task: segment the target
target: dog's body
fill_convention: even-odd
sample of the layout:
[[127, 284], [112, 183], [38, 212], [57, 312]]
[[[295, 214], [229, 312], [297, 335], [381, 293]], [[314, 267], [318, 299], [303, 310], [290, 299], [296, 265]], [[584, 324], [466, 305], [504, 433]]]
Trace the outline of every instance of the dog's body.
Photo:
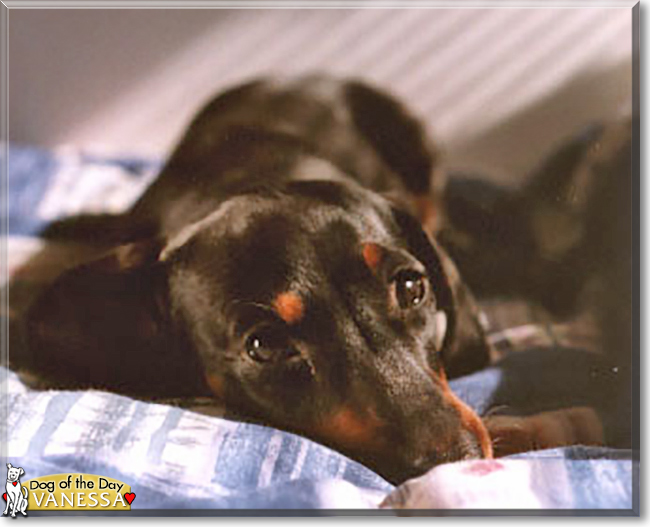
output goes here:
[[[594, 391], [609, 392], [619, 415], [616, 426], [608, 427], [608, 444], [628, 449], [633, 443], [632, 415], [634, 411], [633, 378], [639, 374], [633, 360], [638, 351], [634, 345], [634, 313], [633, 308], [635, 266], [633, 252], [638, 245], [633, 228], [633, 220], [638, 201], [633, 192], [635, 179], [633, 147], [639, 120], [632, 118], [590, 125], [554, 149], [534, 171], [526, 177], [525, 183], [515, 190], [491, 186], [478, 179], [468, 179], [446, 194], [447, 215], [445, 224], [437, 236], [462, 271], [464, 280], [478, 297], [484, 299], [494, 295], [525, 298], [528, 303], [541, 306], [557, 320], [591, 320], [591, 329], [598, 337], [595, 347], [603, 354], [614, 379], [609, 388], [599, 385]], [[468, 192], [468, 184], [479, 185], [480, 191]]]
[[488, 348], [472, 301], [449, 258], [401, 206], [411, 207], [429, 227], [435, 223], [435, 154], [419, 124], [397, 103], [363, 84], [312, 78], [293, 83], [255, 82], [220, 95], [201, 112], [155, 182], [128, 213], [103, 223], [107, 228], [92, 235], [120, 243], [107, 256], [64, 273], [35, 304], [29, 315], [29, 336], [35, 364], [49, 376], [133, 394], [172, 396], [212, 394], [248, 417], [309, 436], [343, 450], [397, 481], [443, 461], [491, 454], [490, 440], [480, 419], [448, 389], [443, 364], [452, 375], [479, 368], [488, 362]]
[[14, 519], [16, 516], [16, 512], [20, 512], [24, 516], [28, 516], [26, 511], [28, 504], [28, 490], [22, 486], [20, 480], [20, 476], [24, 474], [24, 470], [19, 467], [13, 467], [9, 462], [7, 465], [7, 479], [5, 487], [6, 491], [6, 506], [3, 514], [7, 515], [11, 509], [11, 515]]

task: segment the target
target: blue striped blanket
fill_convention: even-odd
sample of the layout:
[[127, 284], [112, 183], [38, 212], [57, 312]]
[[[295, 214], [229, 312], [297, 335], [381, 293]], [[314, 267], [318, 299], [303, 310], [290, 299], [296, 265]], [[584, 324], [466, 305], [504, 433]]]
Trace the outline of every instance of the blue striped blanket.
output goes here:
[[[638, 458], [631, 451], [579, 446], [521, 454], [496, 461], [471, 461], [444, 465], [396, 488], [367, 468], [330, 449], [293, 434], [227, 418], [224, 410], [196, 401], [147, 402], [99, 391], [67, 391], [39, 385], [26, 371], [14, 371], [6, 363], [0, 370], [3, 397], [2, 414], [3, 461], [25, 468], [25, 479], [66, 472], [99, 474], [126, 482], [138, 496], [131, 508], [145, 514], [174, 509], [207, 509], [216, 514], [237, 509], [262, 509], [273, 515], [288, 509], [341, 511], [357, 509], [372, 513], [395, 514], [401, 509], [558, 509], [611, 511], [621, 515], [638, 514]], [[73, 151], [49, 152], [10, 144], [7, 179], [7, 273], [1, 286], [10, 292], [8, 306], [2, 305], [3, 324], [10, 328], [10, 358], [22, 351], [20, 324], [23, 311], [43, 281], [59, 267], [68, 264], [65, 247], [51, 251], [61, 261], [34, 263], [30, 258], [45, 245], [37, 233], [52, 220], [83, 212], [116, 212], [129, 206], [153, 178], [160, 166], [158, 159], [96, 157]], [[599, 410], [605, 426], [625, 426], [627, 411], [605, 400], [606, 394], [586, 395], [594, 355], [585, 351], [590, 336], [571, 328], [534, 323], [528, 305], [486, 306], [493, 344], [507, 356], [499, 364], [452, 382], [452, 389], [480, 414], [507, 403], [523, 414], [546, 410], [558, 404], [590, 405]], [[563, 374], [562, 361], [584, 364], [585, 377]]]

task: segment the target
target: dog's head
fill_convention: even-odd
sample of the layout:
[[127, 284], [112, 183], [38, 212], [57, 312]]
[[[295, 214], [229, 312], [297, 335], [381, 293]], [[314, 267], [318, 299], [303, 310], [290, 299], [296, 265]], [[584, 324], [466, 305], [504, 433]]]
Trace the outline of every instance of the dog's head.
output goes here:
[[483, 340], [468, 297], [464, 295], [451, 262], [413, 219], [384, 199], [355, 185], [320, 181], [297, 181], [272, 191], [244, 193], [225, 202], [209, 216], [162, 242], [143, 242], [121, 247], [106, 257], [63, 274], [44, 295], [30, 313], [32, 344], [57, 360], [52, 367], [88, 381], [116, 388], [194, 393], [200, 384], [240, 413], [281, 428], [305, 434], [355, 457], [395, 482], [420, 473], [440, 462], [491, 455], [490, 441], [479, 418], [449, 390], [443, 368], [474, 347], [482, 353]]
[[9, 463], [7, 463], [7, 481], [13, 483], [19, 480], [20, 476], [24, 474], [24, 470], [19, 467], [14, 467]]

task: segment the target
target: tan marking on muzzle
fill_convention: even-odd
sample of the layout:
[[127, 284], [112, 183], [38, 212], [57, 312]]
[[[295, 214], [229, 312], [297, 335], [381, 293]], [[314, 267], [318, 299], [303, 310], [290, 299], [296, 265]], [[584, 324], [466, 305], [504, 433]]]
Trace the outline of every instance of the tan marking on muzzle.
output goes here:
[[334, 443], [351, 449], [380, 450], [385, 443], [378, 433], [383, 424], [372, 410], [362, 414], [346, 406], [342, 406], [318, 425], [316, 431], [319, 435], [327, 438]]
[[484, 458], [489, 459], [493, 458], [493, 450], [491, 438], [485, 425], [478, 415], [465, 403], [454, 394], [449, 386], [445, 373], [441, 370], [440, 375], [436, 375], [433, 371], [431, 374], [437, 384], [441, 386], [444, 399], [449, 405], [457, 411], [463, 428], [471, 432], [478, 440]]
[[273, 306], [278, 315], [288, 324], [294, 324], [298, 322], [303, 318], [304, 312], [304, 305], [302, 300], [299, 295], [293, 292], [285, 292], [278, 295], [273, 302]]
[[222, 376], [215, 374], [210, 375], [206, 375], [206, 381], [212, 393], [219, 399], [223, 400], [225, 392], [224, 380]]

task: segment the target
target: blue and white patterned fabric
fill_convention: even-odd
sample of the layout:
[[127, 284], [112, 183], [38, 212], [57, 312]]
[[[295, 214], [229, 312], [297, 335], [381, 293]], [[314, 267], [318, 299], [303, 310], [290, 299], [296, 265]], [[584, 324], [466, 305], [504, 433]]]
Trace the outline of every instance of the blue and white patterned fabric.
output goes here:
[[[118, 479], [130, 484], [137, 497], [132, 508], [253, 508], [257, 506], [291, 508], [334, 507], [338, 504], [352, 508], [373, 506], [393, 487], [373, 472], [335, 452], [301, 437], [260, 426], [210, 417], [166, 405], [148, 403], [98, 391], [30, 391], [23, 386], [14, 374], [3, 369], [9, 411], [3, 420], [7, 442], [8, 461], [25, 469], [27, 480], [42, 475], [72, 472], [97, 474]], [[282, 493], [264, 493], [258, 489], [285, 488]]]
[[[70, 391], [47, 389], [29, 381], [29, 375], [1, 367], [2, 399], [0, 421], [3, 443], [2, 462], [25, 468], [25, 479], [66, 472], [99, 474], [126, 482], [138, 496], [131, 508], [145, 512], [174, 509], [285, 509], [376, 510], [382, 502], [397, 508], [450, 508], [613, 509], [619, 514], [638, 514], [638, 457], [628, 450], [576, 447], [527, 453], [502, 459], [492, 478], [479, 481], [468, 476], [482, 471], [468, 468], [467, 462], [445, 465], [396, 489], [364, 466], [305, 438], [262, 426], [225, 419], [223, 413], [202, 411], [187, 405], [153, 403], [99, 391]], [[72, 152], [48, 152], [10, 144], [7, 180], [7, 275], [2, 287], [11, 290], [9, 308], [2, 307], [3, 322], [11, 327], [9, 356], [22, 352], [19, 327], [23, 310], [49, 270], [29, 260], [45, 245], [37, 234], [53, 220], [82, 212], [113, 212], [122, 210], [135, 200], [161, 167], [158, 160], [94, 157]], [[531, 337], [531, 326], [523, 326], [493, 335], [493, 343], [523, 333], [528, 347], [488, 369], [451, 382], [452, 389], [480, 414], [503, 403], [518, 406], [523, 413], [552, 409], [554, 402], [595, 407], [606, 427], [629, 426], [629, 411], [606, 394], [589, 392], [592, 354], [562, 345], [556, 334], [551, 343]], [[585, 377], [563, 374], [562, 361], [584, 365]]]

